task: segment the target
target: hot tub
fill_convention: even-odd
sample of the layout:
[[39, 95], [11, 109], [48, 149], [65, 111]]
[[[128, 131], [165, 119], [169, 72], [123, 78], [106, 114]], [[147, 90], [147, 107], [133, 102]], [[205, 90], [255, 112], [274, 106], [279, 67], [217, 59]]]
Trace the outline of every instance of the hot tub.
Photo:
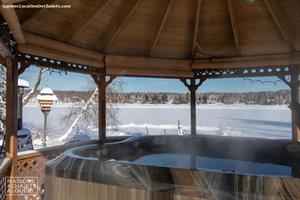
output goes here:
[[47, 163], [46, 172], [46, 199], [56, 200], [60, 199], [69, 200], [90, 199], [117, 200], [172, 199], [278, 199], [300, 199], [300, 181], [299, 177], [300, 161], [300, 145], [286, 141], [270, 140], [250, 138], [240, 138], [213, 136], [142, 136], [128, 139], [120, 142], [101, 145], [91, 145], [70, 149], [58, 158]]

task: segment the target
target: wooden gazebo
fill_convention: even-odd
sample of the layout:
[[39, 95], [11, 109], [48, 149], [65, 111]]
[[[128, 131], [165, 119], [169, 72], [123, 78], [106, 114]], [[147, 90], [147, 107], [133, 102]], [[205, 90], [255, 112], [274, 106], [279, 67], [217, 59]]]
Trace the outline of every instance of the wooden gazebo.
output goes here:
[[[105, 88], [115, 76], [158, 77], [179, 79], [189, 88], [191, 95], [191, 133], [196, 135], [196, 91], [203, 81], [212, 78], [222, 78], [268, 76], [276, 76], [286, 83], [291, 89], [292, 131], [292, 137], [294, 141], [300, 141], [300, 114], [299, 91], [300, 55], [300, 0], [257, 0], [251, 3], [245, 0], [98, 0], [88, 1], [74, 0], [70, 1], [64, 0], [2, 0], [1, 15], [1, 62], [7, 69], [7, 142], [8, 147], [6, 168], [12, 167], [11, 176], [20, 175], [18, 168], [25, 159], [31, 159], [35, 156], [17, 155], [16, 139], [17, 127], [16, 112], [17, 106], [17, 77], [31, 65], [35, 65], [88, 74], [92, 75], [99, 88], [99, 139], [105, 143]], [[43, 4], [71, 5], [73, 8], [4, 8], [11, 4], [18, 6]], [[37, 153], [35, 158], [41, 158], [42, 153]], [[107, 75], [111, 80], [106, 80]]]

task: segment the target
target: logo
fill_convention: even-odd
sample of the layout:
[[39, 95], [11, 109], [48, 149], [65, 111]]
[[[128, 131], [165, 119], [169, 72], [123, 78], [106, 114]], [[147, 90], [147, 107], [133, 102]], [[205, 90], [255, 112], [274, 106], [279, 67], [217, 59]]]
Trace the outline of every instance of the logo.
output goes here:
[[10, 194], [17, 195], [37, 195], [38, 193], [38, 177], [5, 177], [6, 186], [5, 191], [6, 191], [6, 195]]

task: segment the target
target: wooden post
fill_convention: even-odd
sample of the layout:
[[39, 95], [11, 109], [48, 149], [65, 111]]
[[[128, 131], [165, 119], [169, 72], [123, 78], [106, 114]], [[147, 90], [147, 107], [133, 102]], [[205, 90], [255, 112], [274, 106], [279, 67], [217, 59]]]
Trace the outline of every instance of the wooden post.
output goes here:
[[[6, 84], [6, 136], [5, 140], [6, 148], [6, 156], [12, 158], [12, 166], [10, 172], [10, 177], [14, 177], [17, 176], [17, 94], [18, 72], [18, 68], [15, 62], [9, 57], [7, 57], [6, 59], [5, 57], [5, 62], [7, 71]], [[8, 195], [8, 199], [13, 199], [13, 195]]]
[[290, 84], [291, 92], [291, 103], [292, 121], [292, 140], [297, 142], [300, 141], [300, 119], [300, 104], [299, 81], [299, 74], [297, 73], [293, 73], [291, 76], [291, 86]]
[[109, 80], [106, 81], [106, 75], [104, 74], [99, 74], [95, 75], [91, 75], [98, 87], [98, 111], [99, 115], [98, 120], [98, 127], [99, 125], [98, 132], [98, 136], [101, 143], [104, 144], [106, 140], [106, 87], [117, 77], [113, 76], [111, 76], [110, 75]]
[[104, 75], [99, 75], [98, 78], [98, 88], [99, 92], [98, 99], [98, 109], [99, 115], [98, 119], [99, 129], [98, 128], [99, 139], [101, 143], [105, 143], [106, 137], [106, 79], [105, 81], [106, 76]]
[[196, 127], [196, 86], [195, 79], [191, 79], [190, 82], [190, 89], [189, 87], [190, 93], [190, 105], [191, 113], [190, 111], [191, 117], [191, 135], [195, 135], [197, 134]]
[[7, 80], [6, 107], [6, 140], [7, 156], [13, 158], [15, 158], [17, 154], [17, 86], [18, 78], [17, 67], [15, 63], [13, 62], [11, 58], [8, 57], [4, 60], [6, 61], [7, 75]]
[[190, 93], [190, 101], [191, 117], [191, 135], [195, 135], [197, 134], [196, 125], [197, 127], [196, 120], [196, 92], [197, 90], [202, 84], [206, 79], [200, 79], [199, 82], [196, 83], [196, 79], [192, 78], [194, 79], [190, 79], [190, 83], [187, 82], [187, 79], [180, 79], [183, 84], [189, 89]]

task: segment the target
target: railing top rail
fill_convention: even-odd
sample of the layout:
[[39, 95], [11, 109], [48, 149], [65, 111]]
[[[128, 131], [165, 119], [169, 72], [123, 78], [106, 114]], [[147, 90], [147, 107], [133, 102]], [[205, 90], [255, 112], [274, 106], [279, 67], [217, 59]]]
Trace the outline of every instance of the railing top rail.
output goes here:
[[[99, 143], [99, 140], [89, 140], [87, 141], [80, 141], [72, 142], [60, 145], [49, 147], [44, 148], [36, 150], [33, 150], [21, 152], [18, 153], [17, 158], [18, 160], [22, 160], [32, 158], [54, 154], [60, 153], [70, 148], [83, 145], [95, 144]], [[113, 142], [123, 140], [129, 137], [125, 136], [115, 136], [113, 137], [107, 137], [107, 142]]]
[[90, 141], [85, 141], [73, 142], [61, 145], [51, 147], [47, 147], [42, 149], [37, 150], [33, 150], [21, 152], [18, 153], [18, 160], [20, 160], [37, 157], [41, 156], [45, 156], [61, 152], [66, 150], [66, 149], [78, 146], [91, 144], [95, 144], [99, 141], [97, 140], [88, 140]]
[[0, 174], [2, 174], [2, 172], [6, 172], [7, 169], [11, 166], [12, 162], [12, 158], [4, 158], [4, 159], [0, 165]]

